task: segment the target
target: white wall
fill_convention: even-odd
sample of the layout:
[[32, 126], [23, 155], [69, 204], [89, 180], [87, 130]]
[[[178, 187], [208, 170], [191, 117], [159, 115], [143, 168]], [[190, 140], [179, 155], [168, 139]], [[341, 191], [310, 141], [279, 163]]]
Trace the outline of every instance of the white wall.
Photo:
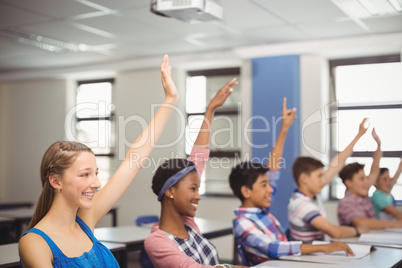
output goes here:
[[21, 201], [36, 201], [39, 195], [41, 188], [39, 171], [41, 159], [43, 154], [50, 144], [58, 140], [63, 140], [64, 134], [65, 89], [67, 83], [63, 80], [34, 80], [32, 81], [16, 82], [1, 86], [1, 90], [2, 104], [0, 121], [1, 129], [1, 137], [0, 144], [3, 152], [1, 158], [2, 166], [2, 171], [0, 174], [0, 184], [5, 190], [1, 191], [0, 201], [4, 202]]

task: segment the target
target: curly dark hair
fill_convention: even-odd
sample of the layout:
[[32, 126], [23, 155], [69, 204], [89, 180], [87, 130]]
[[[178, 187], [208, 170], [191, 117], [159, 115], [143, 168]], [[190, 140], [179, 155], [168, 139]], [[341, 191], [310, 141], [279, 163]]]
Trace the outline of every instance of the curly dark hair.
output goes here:
[[[187, 167], [195, 165], [194, 163], [186, 159], [182, 158], [175, 158], [167, 160], [160, 165], [156, 171], [153, 177], [152, 184], [152, 189], [155, 194], [158, 195], [166, 181], [172, 176], [181, 170]], [[194, 172], [196, 171], [191, 171]]]

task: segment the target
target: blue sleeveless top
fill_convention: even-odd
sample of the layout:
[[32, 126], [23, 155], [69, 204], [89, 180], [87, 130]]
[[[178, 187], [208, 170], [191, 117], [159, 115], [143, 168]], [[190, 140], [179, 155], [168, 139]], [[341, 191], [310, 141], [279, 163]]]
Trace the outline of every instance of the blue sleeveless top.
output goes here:
[[64, 254], [53, 241], [49, 236], [39, 229], [33, 228], [24, 233], [24, 235], [28, 233], [34, 233], [39, 235], [46, 241], [50, 248], [52, 252], [54, 258], [53, 267], [73, 268], [80, 267], [88, 268], [99, 267], [119, 267], [118, 263], [111, 252], [101, 243], [95, 238], [90, 228], [86, 225], [84, 221], [77, 216], [76, 217], [76, 221], [89, 238], [93, 241], [93, 246], [89, 252], [86, 252], [82, 255], [78, 257], [74, 257], [70, 258], [64, 255]]

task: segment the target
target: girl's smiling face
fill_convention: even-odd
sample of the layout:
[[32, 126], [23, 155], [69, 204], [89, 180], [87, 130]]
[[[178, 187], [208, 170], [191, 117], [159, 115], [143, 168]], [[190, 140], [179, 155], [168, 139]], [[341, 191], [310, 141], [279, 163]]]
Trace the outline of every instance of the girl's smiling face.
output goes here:
[[191, 171], [180, 181], [176, 185], [171, 188], [173, 197], [173, 201], [176, 208], [179, 214], [183, 216], [189, 216], [194, 217], [198, 206], [199, 201], [201, 198], [200, 194], [199, 196], [200, 179], [196, 172], [197, 171]]
[[70, 167], [66, 169], [63, 175], [61, 182], [61, 192], [62, 196], [66, 199], [69, 204], [74, 205], [80, 208], [86, 209], [90, 209], [92, 206], [92, 200], [97, 189], [101, 187], [101, 185], [97, 175], [98, 175], [98, 169], [95, 157], [92, 153], [88, 152], [80, 152], [77, 156], [74, 162]]

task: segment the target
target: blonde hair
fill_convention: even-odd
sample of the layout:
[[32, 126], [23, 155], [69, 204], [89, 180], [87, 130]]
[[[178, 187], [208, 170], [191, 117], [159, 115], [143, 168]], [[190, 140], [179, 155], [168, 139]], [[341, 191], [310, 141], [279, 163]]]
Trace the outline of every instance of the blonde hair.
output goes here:
[[85, 151], [93, 153], [91, 149], [82, 143], [67, 141], [59, 141], [52, 144], [47, 150], [43, 156], [41, 164], [41, 169], [40, 171], [42, 187], [42, 191], [38, 200], [34, 214], [27, 228], [28, 230], [34, 227], [46, 214], [49, 210], [53, 202], [56, 189], [53, 188], [49, 181], [49, 176], [62, 176], [65, 170], [69, 168], [74, 162], [78, 154]]

